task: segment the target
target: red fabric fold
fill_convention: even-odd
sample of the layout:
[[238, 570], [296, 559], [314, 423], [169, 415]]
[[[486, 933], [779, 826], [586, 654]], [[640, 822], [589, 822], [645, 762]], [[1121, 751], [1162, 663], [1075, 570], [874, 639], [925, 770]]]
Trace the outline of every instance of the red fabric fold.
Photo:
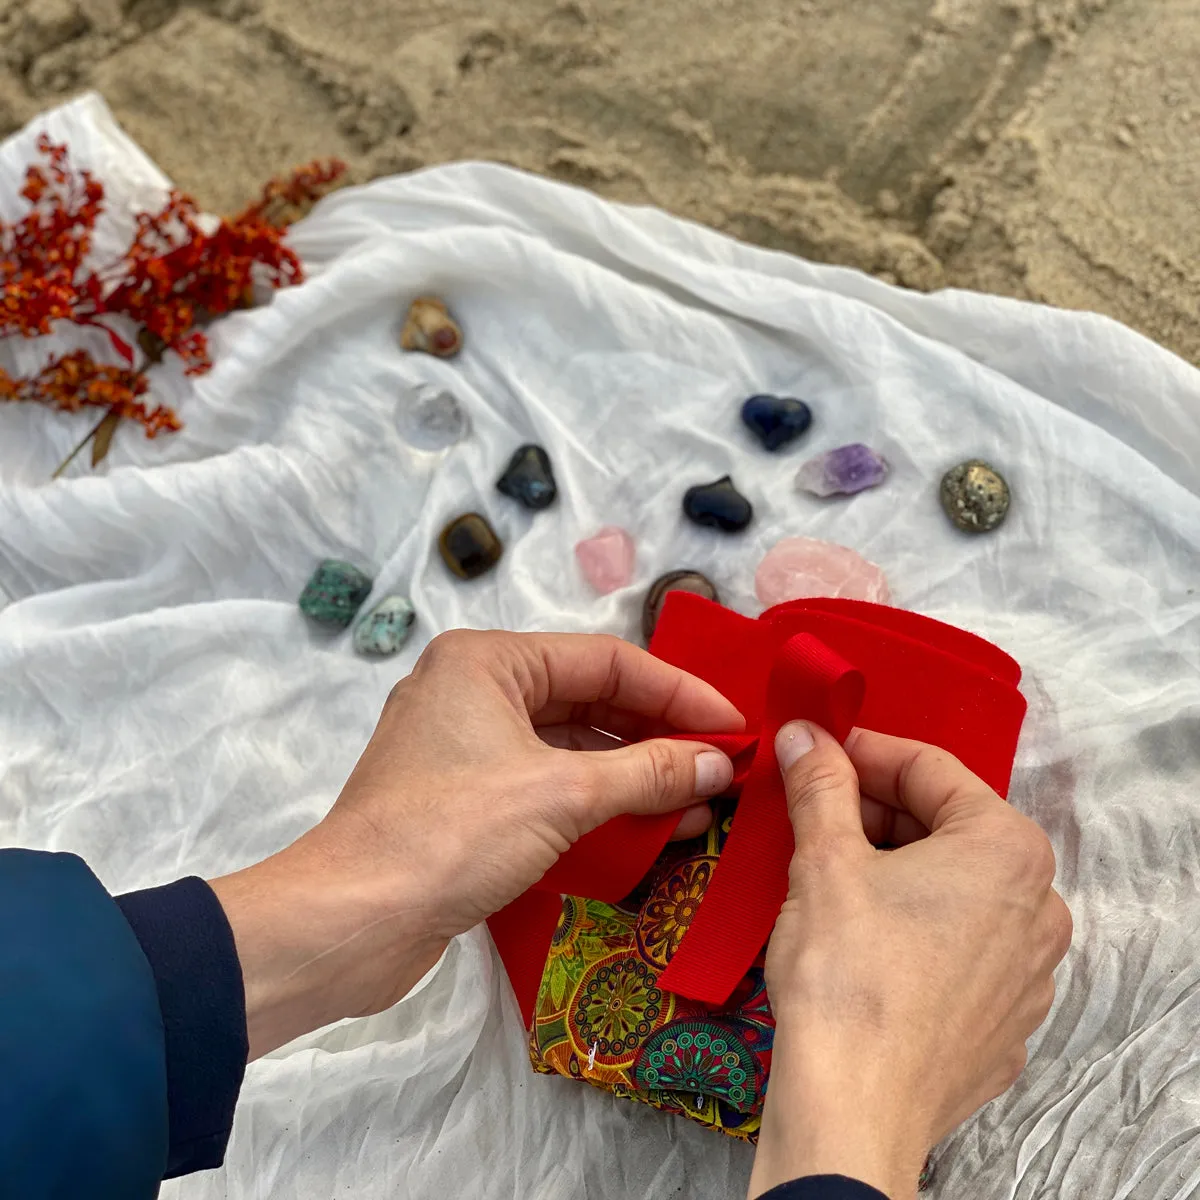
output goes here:
[[[939, 745], [955, 755], [1001, 794], [1006, 794], [1025, 704], [1017, 688], [1021, 669], [1010, 656], [979, 637], [918, 614], [857, 601], [815, 599], [776, 606], [755, 621], [687, 592], [669, 594], [650, 648], [653, 654], [706, 680], [729, 698], [747, 718], [745, 734], [679, 734], [720, 747], [734, 759], [739, 802], [725, 846], [694, 920], [659, 982], [661, 987], [714, 1006], [725, 1002], [766, 942], [787, 892], [787, 867], [794, 845], [782, 782], [773, 751], [778, 727], [796, 718], [813, 720], [843, 741], [854, 724]], [[562, 892], [614, 903], [630, 893], [650, 869], [679, 821], [676, 813], [652, 817], [618, 817], [579, 839], [535, 887], [488, 921], [526, 1021], [530, 1021], [549, 943], [560, 913]]]

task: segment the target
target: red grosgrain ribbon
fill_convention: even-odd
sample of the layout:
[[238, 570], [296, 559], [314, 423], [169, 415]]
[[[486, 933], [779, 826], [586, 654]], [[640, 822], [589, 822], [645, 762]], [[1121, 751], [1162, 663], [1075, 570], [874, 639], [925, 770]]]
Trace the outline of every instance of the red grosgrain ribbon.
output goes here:
[[[747, 718], [745, 734], [680, 734], [723, 750], [733, 758], [739, 802], [722, 854], [693, 921], [658, 985], [706, 1004], [722, 1005], [761, 951], [786, 896], [788, 863], [795, 843], [773, 748], [779, 726], [798, 718], [813, 720], [843, 741], [854, 724], [939, 745], [954, 754], [1002, 795], [1006, 793], [1025, 703], [1017, 689], [1021, 669], [1007, 654], [977, 636], [911, 612], [855, 601], [816, 599], [778, 605], [754, 621], [687, 592], [668, 595], [651, 647], [653, 654], [702, 678], [726, 695]], [[548, 947], [561, 911], [561, 892], [614, 903], [631, 892], [656, 860], [678, 822], [677, 812], [653, 817], [620, 816], [581, 838], [531, 890], [488, 921], [527, 1025], [531, 1019]]]

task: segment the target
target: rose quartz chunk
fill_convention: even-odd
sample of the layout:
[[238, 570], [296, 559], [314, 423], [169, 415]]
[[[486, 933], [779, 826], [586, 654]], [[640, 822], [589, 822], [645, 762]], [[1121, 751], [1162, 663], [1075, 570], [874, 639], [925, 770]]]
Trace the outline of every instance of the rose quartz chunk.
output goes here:
[[583, 574], [594, 589], [601, 595], [608, 594], [627, 585], [633, 577], [635, 558], [635, 547], [632, 537], [622, 528], [610, 526], [603, 528], [591, 537], [576, 544], [575, 552]]
[[849, 548], [807, 537], [793, 537], [781, 540], [765, 555], [756, 572], [755, 587], [759, 601], [769, 607], [792, 600], [810, 597], [846, 598], [885, 604], [890, 601], [890, 593], [884, 571]]

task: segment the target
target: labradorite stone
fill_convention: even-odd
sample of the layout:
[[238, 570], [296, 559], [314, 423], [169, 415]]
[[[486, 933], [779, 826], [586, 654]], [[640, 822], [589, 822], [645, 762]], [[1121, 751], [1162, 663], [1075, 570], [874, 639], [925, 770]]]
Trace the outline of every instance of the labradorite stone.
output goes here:
[[729, 476], [725, 476], [710, 484], [694, 486], [687, 491], [683, 500], [683, 509], [686, 516], [696, 524], [720, 529], [726, 532], [737, 532], [746, 528], [753, 516], [753, 508], [749, 501], [736, 490]]
[[398, 595], [391, 595], [386, 597], [364, 617], [360, 620], [354, 631], [354, 647], [359, 653], [376, 656], [389, 656], [399, 651], [407, 640], [415, 621], [415, 611], [408, 598]]
[[439, 550], [447, 565], [454, 574], [463, 579], [473, 579], [483, 574], [496, 565], [503, 551], [503, 545], [486, 518], [473, 512], [462, 515], [450, 522], [442, 531], [439, 538]]
[[1006, 517], [1010, 503], [1010, 494], [1007, 482], [991, 465], [981, 460], [969, 460], [956, 466], [946, 473], [941, 482], [940, 497], [943, 509], [957, 528], [970, 533], [986, 532], [998, 527]]
[[684, 591], [699, 595], [715, 602], [720, 602], [716, 586], [702, 574], [692, 570], [676, 570], [661, 576], [648, 589], [643, 607], [642, 628], [645, 641], [649, 644], [667, 596], [670, 591]]
[[552, 504], [558, 493], [548, 453], [539, 445], [527, 444], [517, 449], [497, 484], [498, 490], [532, 510], [541, 510]]
[[321, 562], [301, 594], [298, 605], [304, 614], [318, 624], [337, 629], [347, 628], [373, 587], [371, 578], [352, 564], [341, 560], [328, 559]]

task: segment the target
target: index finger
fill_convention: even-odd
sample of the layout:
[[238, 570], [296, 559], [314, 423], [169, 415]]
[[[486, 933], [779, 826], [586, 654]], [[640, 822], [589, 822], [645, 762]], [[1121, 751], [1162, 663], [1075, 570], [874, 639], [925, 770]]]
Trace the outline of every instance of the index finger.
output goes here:
[[734, 705], [712, 686], [615, 636], [578, 634], [519, 634], [518, 647], [529, 669], [528, 683], [523, 686], [528, 713], [535, 724], [585, 719], [592, 715], [621, 710], [679, 730], [698, 732], [733, 732], [742, 730], [746, 722]]
[[889, 736], [865, 729], [854, 729], [844, 745], [858, 774], [862, 793], [893, 808], [909, 813], [930, 831], [936, 831], [953, 812], [983, 804], [989, 806], [1004, 802], [991, 788], [948, 752], [921, 742]]

